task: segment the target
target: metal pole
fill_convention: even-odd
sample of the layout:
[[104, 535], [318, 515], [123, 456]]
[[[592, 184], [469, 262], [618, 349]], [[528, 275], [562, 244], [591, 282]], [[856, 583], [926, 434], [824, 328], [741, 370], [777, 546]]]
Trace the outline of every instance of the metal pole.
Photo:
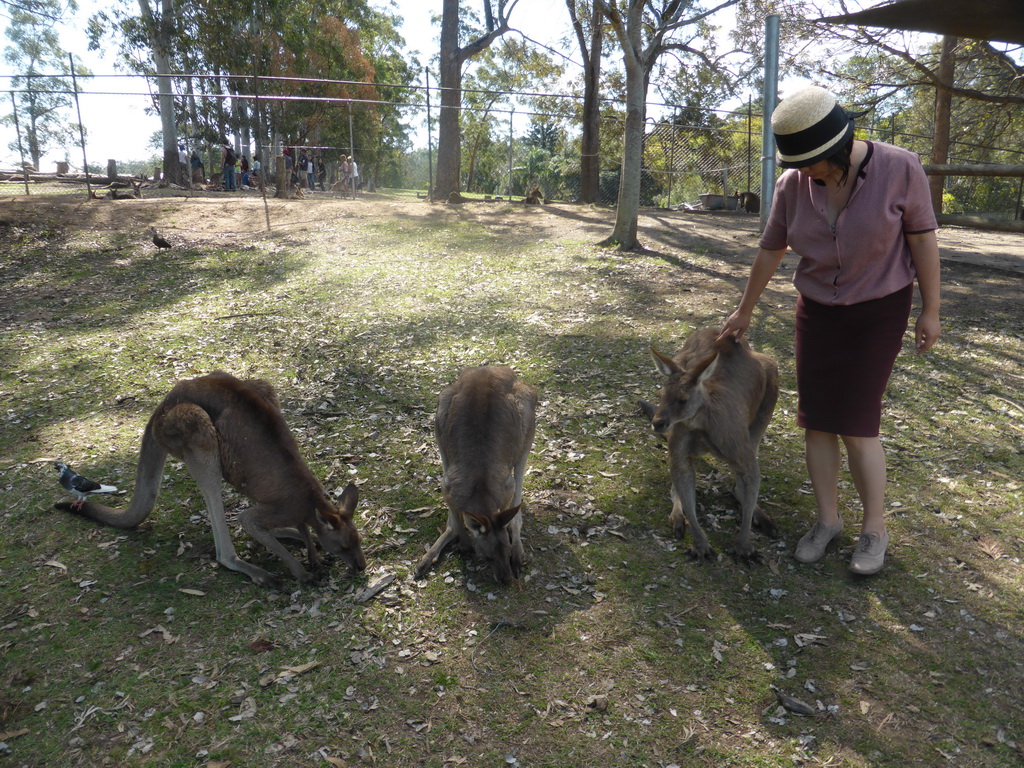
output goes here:
[[[251, 68], [253, 73], [252, 82], [252, 92], [254, 96], [254, 109], [256, 116], [256, 129], [258, 136], [256, 143], [257, 152], [261, 149], [260, 144], [262, 137], [260, 122], [259, 81], [256, 72], [256, 61], [254, 57], [251, 61]], [[266, 193], [266, 185], [265, 181], [269, 166], [264, 152], [261, 162], [260, 173], [257, 182], [260, 188], [265, 216], [267, 232], [271, 232], [271, 223]], [[191, 175], [191, 165], [189, 171]]]
[[430, 96], [429, 75], [429, 69], [425, 68], [425, 80], [426, 84], [425, 88], [426, 98], [427, 120], [428, 156], [428, 199], [433, 200], [433, 189], [432, 154], [431, 121]]
[[513, 153], [513, 125], [514, 107], [510, 110], [509, 117], [509, 162], [508, 185], [507, 197], [511, 202], [512, 194]]
[[86, 177], [87, 199], [92, 199], [90, 175], [88, 169], [86, 150], [86, 145], [80, 109], [78, 94], [77, 82], [75, 74], [73, 54], [69, 53], [69, 60], [71, 68], [71, 74], [73, 86], [73, 90], [78, 118], [78, 123], [83, 160], [83, 167]]
[[352, 104], [350, 100], [348, 104], [350, 139], [349, 156], [354, 158], [354, 144], [353, 121]]
[[770, 210], [775, 184], [775, 155], [776, 149], [774, 135], [771, 130], [770, 118], [778, 99], [779, 43], [779, 15], [771, 14], [766, 18], [765, 31], [765, 67], [763, 93], [763, 118], [762, 135], [760, 228], [764, 230]]
[[752, 98], [748, 96], [748, 112], [747, 155], [747, 180], [746, 191], [751, 192], [752, 176], [751, 168], [752, 142]]

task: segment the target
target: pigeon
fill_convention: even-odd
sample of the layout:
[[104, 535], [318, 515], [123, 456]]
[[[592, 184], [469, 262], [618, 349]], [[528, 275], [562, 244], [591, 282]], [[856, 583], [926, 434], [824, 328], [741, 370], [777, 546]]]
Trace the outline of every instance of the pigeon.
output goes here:
[[118, 490], [116, 486], [103, 485], [80, 475], [76, 473], [67, 465], [59, 461], [55, 461], [54, 466], [60, 473], [59, 480], [63, 488], [78, 496], [77, 501], [70, 506], [77, 511], [80, 510], [89, 495], [93, 493], [114, 493]]
[[169, 242], [157, 233], [155, 227], [150, 227], [150, 231], [152, 235], [152, 242], [159, 248], [163, 249], [172, 247]]

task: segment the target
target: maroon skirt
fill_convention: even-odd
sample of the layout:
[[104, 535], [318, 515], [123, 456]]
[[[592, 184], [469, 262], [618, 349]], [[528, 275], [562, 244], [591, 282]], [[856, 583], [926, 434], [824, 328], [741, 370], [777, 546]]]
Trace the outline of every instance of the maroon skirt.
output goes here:
[[797, 424], [806, 429], [857, 437], [874, 437], [879, 435], [883, 395], [908, 324], [913, 295], [913, 283], [885, 297], [847, 306], [832, 306], [819, 303], [800, 295], [796, 310], [796, 354], [797, 386], [799, 398]]

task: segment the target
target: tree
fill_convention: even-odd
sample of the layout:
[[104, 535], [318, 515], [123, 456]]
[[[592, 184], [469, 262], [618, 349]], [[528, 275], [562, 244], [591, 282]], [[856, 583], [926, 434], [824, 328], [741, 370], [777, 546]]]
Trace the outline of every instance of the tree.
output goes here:
[[163, 165], [164, 181], [184, 185], [188, 179], [181, 177], [184, 172], [179, 161], [175, 107], [170, 60], [174, 23], [173, 13], [175, 6], [173, 0], [154, 0], [151, 7], [149, 0], [138, 0], [142, 23], [149, 39], [157, 82], [159, 111], [163, 136]]
[[[580, 202], [595, 203], [600, 199], [600, 112], [599, 91], [604, 27], [598, 3], [592, 2], [589, 11], [589, 39], [577, 9], [577, 0], [565, 0], [584, 67], [583, 79], [582, 128], [580, 166]], [[587, 10], [586, 5], [581, 3], [583, 12]]]
[[[463, 131], [468, 135], [469, 169], [467, 176], [467, 192], [476, 178], [477, 160], [485, 143], [497, 148], [497, 143], [491, 140], [497, 128], [497, 120], [494, 111], [499, 105], [510, 109], [515, 101], [533, 101], [530, 97], [518, 96], [514, 93], [530, 89], [545, 89], [554, 83], [565, 69], [554, 63], [549, 56], [520, 40], [506, 39], [481, 53], [478, 58], [479, 64], [471, 74], [465, 75], [463, 92]], [[492, 161], [492, 166], [507, 165], [507, 142], [501, 142], [504, 151], [501, 163]]]
[[[231, 139], [241, 153], [273, 145], [310, 143], [347, 150], [351, 146], [366, 148], [359, 161], [366, 176], [385, 163], [397, 164], [397, 149], [407, 142], [399, 106], [412, 92], [402, 90], [412, 81], [415, 62], [407, 62], [397, 30], [398, 17], [372, 8], [368, 0], [325, 3], [313, 0], [174, 0], [173, 19], [154, 11], [132, 15], [130, 6], [116, 5], [94, 17], [90, 26], [95, 45], [107, 29], [118, 29], [123, 35], [121, 60], [134, 71], [151, 76], [157, 69], [152, 30], [161, 19], [167, 20], [166, 70], [175, 74], [159, 80], [167, 83], [173, 103], [170, 111], [160, 107], [162, 119], [173, 114], [175, 125], [164, 128], [164, 135], [186, 136], [192, 145], [215, 145]], [[398, 84], [382, 96], [377, 81]], [[149, 4], [163, 0], [139, 0]]]
[[[706, 10], [699, 7], [694, 0], [593, 0], [612, 27], [622, 50], [626, 81], [626, 113], [621, 177], [618, 195], [615, 228], [605, 244], [616, 244], [621, 250], [632, 250], [640, 246], [637, 236], [647, 92], [652, 71], [659, 58], [667, 51], [692, 54], [713, 66], [709, 53], [693, 42], [700, 34], [704, 34], [703, 47], [708, 46], [710, 36], [702, 26], [707, 17], [719, 10], [736, 4], [740, 0], [724, 0], [714, 7]], [[697, 27], [693, 37], [687, 41], [676, 39], [679, 33], [689, 26]]]
[[[9, 6], [10, 20], [6, 33], [11, 44], [4, 51], [4, 59], [18, 74], [11, 77], [12, 93], [16, 93], [18, 123], [24, 134], [24, 142], [34, 167], [39, 168], [42, 157], [53, 149], [78, 142], [79, 125], [68, 121], [62, 112], [74, 106], [71, 97], [71, 64], [67, 54], [61, 47], [55, 25], [64, 10], [74, 13], [78, 9], [73, 0], [65, 6], [54, 0], [37, 0], [31, 11], [16, 5]], [[75, 75], [83, 78], [92, 75], [87, 69], [75, 64]], [[14, 114], [4, 118], [4, 124], [14, 124]], [[8, 146], [14, 151], [21, 151], [16, 140]]]
[[439, 61], [439, 78], [441, 91], [438, 142], [437, 171], [432, 197], [445, 200], [452, 192], [458, 192], [460, 187], [461, 159], [461, 131], [460, 112], [462, 101], [462, 88], [463, 66], [466, 61], [487, 48], [499, 37], [510, 30], [509, 17], [519, 0], [498, 0], [496, 16], [490, 0], [483, 0], [486, 24], [486, 32], [461, 47], [459, 42], [460, 0], [443, 0]]

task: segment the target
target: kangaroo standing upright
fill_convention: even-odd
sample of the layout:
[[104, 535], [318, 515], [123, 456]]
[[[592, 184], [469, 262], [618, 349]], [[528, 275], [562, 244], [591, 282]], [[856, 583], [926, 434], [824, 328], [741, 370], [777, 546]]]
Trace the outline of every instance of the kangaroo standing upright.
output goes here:
[[71, 511], [115, 528], [134, 528], [149, 516], [155, 505], [168, 453], [183, 461], [203, 493], [215, 542], [217, 561], [225, 567], [247, 574], [257, 585], [277, 586], [278, 577], [237, 557], [225, 519], [222, 492], [222, 478], [257, 504], [238, 517], [244, 529], [282, 559], [296, 578], [305, 583], [313, 578], [277, 539], [298, 537], [305, 542], [311, 564], [320, 562], [308, 530], [312, 527], [324, 549], [345, 559], [353, 570], [364, 570], [365, 562], [353, 516], [358, 497], [355, 484], [348, 485], [337, 507], [326, 497], [322, 486], [301, 457], [298, 446], [282, 416], [277, 396], [270, 384], [261, 380], [241, 380], [220, 371], [202, 377], [178, 382], [153, 413], [144, 432], [136, 474], [135, 494], [129, 507], [121, 510], [90, 502], [79, 505], [60, 503], [56, 508]]
[[651, 349], [657, 369], [667, 378], [656, 407], [644, 401], [640, 404], [656, 432], [666, 435], [669, 445], [673, 505], [669, 520], [678, 536], [682, 538], [689, 522], [694, 542], [692, 553], [698, 558], [709, 558], [713, 551], [697, 519], [694, 460], [708, 452], [727, 462], [736, 477], [735, 495], [741, 506], [741, 522], [736, 548], [737, 556], [746, 561], [757, 557], [750, 540], [752, 524], [774, 535], [775, 525], [757, 504], [760, 482], [760, 472], [757, 455], [760, 442], [773, 413], [779, 390], [777, 365], [770, 357], [752, 351], [746, 341], [729, 337], [716, 342], [718, 331], [705, 328], [689, 337], [680, 351], [672, 359]]
[[523, 483], [536, 425], [537, 391], [519, 379], [511, 369], [503, 366], [482, 366], [464, 370], [455, 382], [442, 390], [434, 424], [443, 470], [441, 485], [449, 515], [446, 529], [420, 560], [415, 576], [422, 579], [447, 545], [458, 539], [463, 550], [474, 553], [490, 563], [495, 579], [505, 585], [520, 574], [524, 552], [521, 540]]

